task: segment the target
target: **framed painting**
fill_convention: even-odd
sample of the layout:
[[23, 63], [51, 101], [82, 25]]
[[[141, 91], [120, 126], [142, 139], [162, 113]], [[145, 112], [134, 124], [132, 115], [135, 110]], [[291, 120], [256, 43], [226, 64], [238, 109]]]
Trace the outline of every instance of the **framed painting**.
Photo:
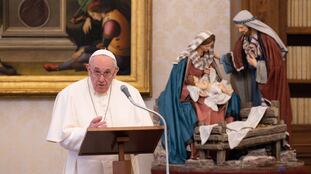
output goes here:
[[[78, 5], [89, 0], [0, 0], [0, 7], [3, 12], [0, 17], [0, 95], [53, 95], [57, 93], [66, 86], [87, 76], [87, 71], [82, 71], [70, 70], [50, 72], [43, 68], [45, 63], [57, 63], [64, 62], [70, 58], [77, 49], [77, 45], [69, 39], [68, 32], [68, 22], [77, 11], [81, 10]], [[117, 79], [130, 83], [137, 88], [143, 94], [149, 95], [151, 91], [151, 9], [152, 3], [151, 0], [118, 0], [129, 4], [130, 8], [130, 64], [130, 73], [118, 75]], [[33, 10], [35, 4], [37, 4], [41, 10]], [[39, 20], [33, 20], [34, 17]]]

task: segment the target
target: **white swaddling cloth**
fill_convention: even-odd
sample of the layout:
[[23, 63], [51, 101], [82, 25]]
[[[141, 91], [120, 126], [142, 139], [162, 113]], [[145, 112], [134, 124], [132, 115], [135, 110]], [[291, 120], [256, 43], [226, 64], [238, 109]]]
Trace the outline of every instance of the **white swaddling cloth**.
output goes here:
[[231, 96], [222, 91], [220, 87], [219, 86], [220, 84], [224, 86], [224, 87], [229, 90], [233, 90], [232, 89], [231, 85], [225, 80], [220, 81], [222, 82], [218, 82], [216, 79], [217, 75], [215, 69], [213, 68], [208, 69], [210, 70], [209, 74], [205, 74], [200, 78], [198, 83], [205, 83], [207, 82], [211, 84], [211, 85], [210, 89], [202, 89], [196, 86], [192, 85], [187, 85], [187, 89], [191, 98], [194, 102], [197, 102], [200, 96], [206, 96], [203, 103], [210, 107], [213, 111], [219, 111], [217, 104], [218, 105], [222, 105], [226, 103], [230, 100]]
[[219, 124], [214, 124], [212, 125], [203, 125], [199, 127], [200, 137], [202, 146], [204, 143], [205, 145], [205, 143], [208, 139], [210, 135], [213, 128]]
[[237, 121], [230, 123], [226, 125], [227, 127], [226, 131], [228, 135], [228, 140], [230, 148], [232, 149], [239, 145], [239, 144], [242, 140], [247, 134], [249, 130], [256, 128], [260, 121], [264, 115], [265, 111], [266, 111], [267, 107], [259, 106], [255, 107], [252, 107], [250, 112], [246, 121]]

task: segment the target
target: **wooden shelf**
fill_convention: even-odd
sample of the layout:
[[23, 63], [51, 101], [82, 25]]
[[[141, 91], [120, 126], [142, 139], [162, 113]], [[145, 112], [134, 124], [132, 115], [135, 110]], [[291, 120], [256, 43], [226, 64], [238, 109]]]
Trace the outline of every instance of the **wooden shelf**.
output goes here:
[[298, 79], [300, 80], [294, 79], [288, 79], [288, 83], [291, 84], [311, 84], [311, 79], [305, 80]]
[[301, 34], [295, 33], [297, 34], [287, 34], [287, 45], [290, 46], [311, 46], [311, 33], [309, 34], [305, 34], [299, 33]]
[[286, 33], [289, 34], [311, 34], [311, 27], [289, 27], [286, 29]]
[[310, 88], [311, 90], [311, 84], [309, 80], [309, 83], [289, 83], [290, 93], [291, 97], [302, 98], [309, 98], [311, 97], [311, 93]]

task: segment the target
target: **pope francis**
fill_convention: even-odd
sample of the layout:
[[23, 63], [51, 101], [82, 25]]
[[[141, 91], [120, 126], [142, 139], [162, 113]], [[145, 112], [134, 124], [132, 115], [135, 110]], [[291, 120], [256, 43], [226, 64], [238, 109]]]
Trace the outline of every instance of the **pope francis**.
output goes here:
[[[117, 155], [81, 156], [77, 155], [84, 137], [88, 128], [115, 127], [148, 126], [152, 126], [153, 122], [148, 112], [133, 106], [120, 89], [120, 85], [126, 85], [130, 92], [134, 101], [140, 105], [145, 106], [144, 102], [138, 90], [132, 86], [126, 83], [115, 79], [118, 69], [115, 57], [109, 50], [98, 50], [91, 55], [89, 62], [86, 66], [88, 71], [88, 77], [74, 83], [59, 92], [56, 98], [53, 110], [50, 126], [47, 137], [48, 141], [59, 143], [61, 146], [69, 151], [67, 162], [63, 173], [68, 174], [108, 174], [112, 173], [112, 161], [117, 161]], [[132, 167], [135, 174], [139, 173], [138, 167], [139, 163], [137, 156], [131, 155]]]

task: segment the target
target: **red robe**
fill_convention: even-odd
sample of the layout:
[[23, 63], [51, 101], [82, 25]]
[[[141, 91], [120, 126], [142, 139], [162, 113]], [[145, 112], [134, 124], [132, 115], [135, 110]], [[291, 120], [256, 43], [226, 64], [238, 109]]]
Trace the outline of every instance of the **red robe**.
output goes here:
[[[291, 133], [290, 127], [292, 119], [292, 114], [290, 100], [290, 94], [287, 80], [286, 75], [286, 63], [283, 59], [281, 53], [281, 49], [273, 38], [263, 33], [259, 33], [259, 42], [261, 45], [263, 52], [264, 57], [265, 55], [266, 61], [267, 73], [268, 77], [267, 78], [268, 80], [266, 84], [259, 84], [258, 82], [259, 89], [263, 97], [269, 100], [278, 100], [280, 104], [280, 119], [285, 121], [288, 126], [288, 131]], [[234, 49], [233, 54], [234, 59], [233, 60], [234, 66], [236, 70], [243, 67], [243, 58], [245, 62], [246, 57], [243, 48], [242, 50], [243, 38], [242, 36], [237, 42]]]
[[[219, 111], [214, 111], [204, 103], [204, 97], [199, 97], [199, 100], [196, 102], [192, 102], [195, 108], [198, 120], [201, 123], [207, 124], [208, 125], [218, 123], [224, 121], [225, 117], [225, 105], [221, 106], [219, 106]], [[195, 68], [190, 59], [188, 63], [188, 64], [186, 73], [184, 77], [185, 78], [189, 75], [193, 75], [198, 77], [201, 78], [204, 74], [203, 70], [198, 70], [200, 69]], [[185, 101], [188, 96], [189, 96], [189, 92], [186, 87], [187, 86], [185, 82], [183, 84], [181, 96], [181, 101]], [[214, 61], [211, 65], [217, 71], [217, 66], [215, 62]]]

